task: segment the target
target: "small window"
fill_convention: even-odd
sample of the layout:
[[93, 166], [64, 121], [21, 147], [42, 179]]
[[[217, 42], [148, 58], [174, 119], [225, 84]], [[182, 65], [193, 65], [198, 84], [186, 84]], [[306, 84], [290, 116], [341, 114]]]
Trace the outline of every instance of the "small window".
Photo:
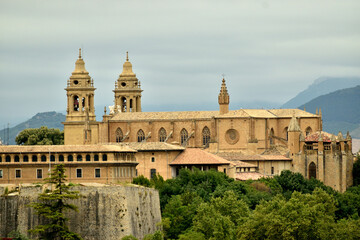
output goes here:
[[210, 132], [209, 128], [205, 126], [203, 129], [202, 134], [203, 142], [203, 146], [207, 147], [209, 145], [210, 139]]
[[88, 153], [86, 156], [86, 161], [90, 161], [91, 159], [90, 155]]
[[73, 160], [73, 156], [72, 155], [68, 155], [68, 162], [72, 162]]
[[0, 155], [0, 162], [2, 162], [2, 157]]
[[55, 162], [55, 156], [53, 155], [50, 156], [50, 161], [53, 162]]
[[307, 136], [311, 134], [312, 132], [312, 130], [310, 126], [308, 127], [307, 127], [305, 131], [306, 135]]
[[226, 175], [226, 168], [224, 168], [223, 171]]
[[20, 159], [18, 155], [16, 155], [14, 159], [14, 162], [20, 162]]
[[59, 162], [64, 162], [64, 156], [63, 155], [59, 155]]
[[36, 155], [32, 155], [32, 162], [37, 162], [37, 156]]
[[43, 155], [41, 157], [41, 162], [46, 162], [46, 157], [47, 156]]
[[15, 177], [17, 178], [21, 178], [21, 170], [20, 169], [16, 169], [15, 172]]
[[24, 155], [23, 158], [23, 162], [29, 162], [29, 157], [26, 155]]
[[139, 170], [135, 169], [135, 174], [136, 178], [138, 175], [138, 171]]
[[82, 178], [82, 169], [78, 169], [80, 168], [76, 169], [76, 174], [77, 178]]
[[180, 137], [181, 137], [180, 141], [182, 146], [186, 146], [188, 138], [188, 133], [186, 129], [182, 129], [180, 133]]
[[271, 173], [273, 176], [274, 172], [274, 167], [271, 167]]
[[4, 170], [0, 169], [0, 178], [3, 178], [3, 171]]
[[107, 154], [103, 154], [102, 156], [102, 160], [105, 161], [107, 161]]
[[145, 134], [143, 130], [141, 129], [140, 129], [137, 134], [138, 142], [141, 142], [145, 140]]
[[152, 157], [151, 160], [151, 162], [155, 162], [155, 157]]
[[36, 171], [37, 175], [37, 179], [42, 179], [43, 178], [42, 173], [43, 173], [42, 169], [37, 169], [37, 173]]
[[80, 155], [77, 155], [77, 161], [82, 161], [82, 155], [78, 154]]
[[99, 168], [95, 168], [95, 178], [100, 178], [101, 176], [101, 169]]
[[151, 169], [150, 172], [150, 176], [152, 180], [156, 175], [156, 169]]
[[116, 139], [116, 142], [121, 142], [123, 138], [123, 133], [121, 129], [119, 128], [118, 127], [115, 133], [116, 137], [115, 141]]
[[94, 156], [94, 161], [99, 161], [99, 156], [100, 155], [96, 154]]
[[166, 138], [167, 138], [167, 134], [165, 129], [163, 128], [162, 127], [159, 131], [159, 141], [161, 142], [165, 142]]
[[7, 162], [11, 162], [11, 158], [10, 155], [7, 155], [5, 158], [6, 163]]

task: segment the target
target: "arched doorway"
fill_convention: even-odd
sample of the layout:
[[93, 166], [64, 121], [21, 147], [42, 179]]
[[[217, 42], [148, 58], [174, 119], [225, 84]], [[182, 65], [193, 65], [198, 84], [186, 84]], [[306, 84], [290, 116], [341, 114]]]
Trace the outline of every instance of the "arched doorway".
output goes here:
[[311, 162], [309, 166], [309, 179], [314, 178], [316, 179], [316, 166], [314, 162]]

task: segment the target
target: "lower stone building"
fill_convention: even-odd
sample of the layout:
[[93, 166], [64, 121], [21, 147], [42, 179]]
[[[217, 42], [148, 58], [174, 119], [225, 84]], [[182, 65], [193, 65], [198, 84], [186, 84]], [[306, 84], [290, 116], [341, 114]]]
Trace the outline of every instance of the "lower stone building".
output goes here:
[[84, 146], [58, 145], [52, 145], [50, 146], [0, 146], [0, 184], [10, 184], [33, 183], [39, 182], [48, 177], [51, 170], [56, 164], [64, 164], [68, 181], [74, 183], [83, 182], [114, 183], [126, 181], [131, 181], [136, 174], [136, 167], [138, 163], [135, 157], [136, 150], [132, 149], [127, 146], [105, 145], [88, 145]]

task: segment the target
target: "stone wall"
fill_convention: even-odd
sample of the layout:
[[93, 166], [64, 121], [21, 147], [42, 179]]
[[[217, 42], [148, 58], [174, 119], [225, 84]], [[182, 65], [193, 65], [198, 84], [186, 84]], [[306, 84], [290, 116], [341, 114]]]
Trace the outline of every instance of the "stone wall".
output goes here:
[[[136, 186], [76, 186], [71, 189], [80, 192], [83, 197], [68, 202], [75, 204], [79, 208], [79, 212], [70, 212], [66, 215], [70, 218], [68, 225], [72, 231], [78, 233], [85, 239], [120, 239], [125, 236], [131, 234], [140, 239], [142, 239], [146, 234], [155, 232], [157, 229], [157, 225], [161, 220], [160, 204], [158, 190]], [[22, 187], [19, 194], [0, 197], [0, 237], [6, 236], [11, 230], [17, 230], [26, 235], [28, 230], [35, 227], [39, 222], [39, 217], [35, 214], [33, 209], [27, 206], [31, 202], [36, 201], [38, 193], [42, 191], [41, 187], [27, 186], [29, 187]], [[0, 187], [0, 193], [4, 193], [4, 187]]]

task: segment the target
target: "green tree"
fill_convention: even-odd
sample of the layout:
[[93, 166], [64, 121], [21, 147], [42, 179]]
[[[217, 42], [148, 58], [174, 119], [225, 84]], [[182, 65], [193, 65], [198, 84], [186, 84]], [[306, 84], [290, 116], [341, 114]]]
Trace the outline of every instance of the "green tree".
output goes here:
[[17, 144], [22, 145], [60, 145], [64, 144], [64, 132], [59, 130], [60, 129], [52, 129], [54, 128], [49, 129], [45, 126], [36, 129], [28, 128], [30, 129], [25, 129], [18, 134], [15, 140]]
[[298, 192], [294, 192], [288, 201], [281, 195], [276, 196], [273, 200], [260, 203], [245, 222], [238, 227], [238, 239], [335, 239], [336, 233], [334, 229], [335, 223], [335, 218], [336, 202], [333, 196], [328, 194], [323, 190], [318, 188], [311, 194], [302, 194]]
[[65, 184], [66, 178], [64, 165], [60, 164], [55, 167], [52, 173], [50, 178], [45, 179], [45, 182], [53, 185], [56, 187], [53, 191], [41, 193], [38, 198], [39, 202], [32, 203], [30, 206], [34, 208], [37, 214], [44, 218], [44, 224], [40, 224], [29, 232], [41, 234], [39, 235], [45, 239], [82, 239], [79, 235], [73, 232], [71, 232], [66, 224], [67, 219], [65, 216], [65, 211], [69, 210], [73, 210], [77, 211], [77, 207], [75, 205], [66, 203], [66, 200], [73, 199], [78, 199], [80, 196], [78, 192], [69, 190], [70, 187]]
[[132, 183], [135, 184], [147, 187], [150, 187], [151, 185], [151, 183], [149, 179], [148, 179], [142, 175], [139, 176], [134, 178], [133, 179]]
[[360, 156], [358, 153], [357, 158], [358, 159], [354, 162], [353, 167], [353, 186], [355, 186], [360, 185]]

